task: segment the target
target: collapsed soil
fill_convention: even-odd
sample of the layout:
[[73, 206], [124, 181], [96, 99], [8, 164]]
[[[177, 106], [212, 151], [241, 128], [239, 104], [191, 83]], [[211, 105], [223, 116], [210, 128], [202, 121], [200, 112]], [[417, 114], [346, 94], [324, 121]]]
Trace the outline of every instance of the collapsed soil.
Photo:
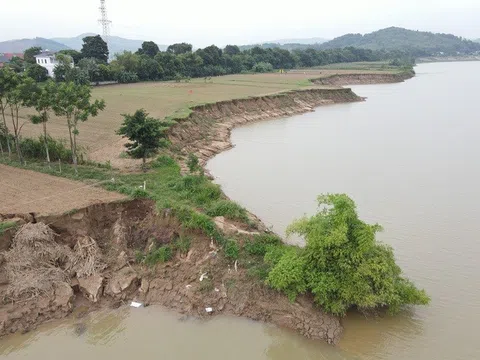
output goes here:
[[[338, 341], [342, 332], [341, 324], [337, 318], [326, 314], [313, 305], [312, 299], [306, 296], [300, 297], [293, 304], [284, 295], [267, 287], [261, 282], [248, 276], [246, 267], [242, 264], [225, 258], [217, 245], [200, 233], [183, 233], [176, 220], [167, 211], [156, 215], [154, 202], [135, 200], [130, 202], [91, 205], [73, 214], [58, 216], [38, 217], [35, 221], [46, 224], [56, 233], [55, 240], [59, 246], [64, 246], [74, 250], [80, 239], [91, 238], [100, 249], [102, 262], [106, 264], [105, 269], [100, 268], [92, 276], [80, 277], [78, 272], [65, 282], [57, 282], [47, 291], [34, 298], [23, 298], [12, 302], [8, 291], [10, 279], [6, 272], [14, 231], [6, 232], [1, 239], [0, 248], [5, 249], [0, 257], [0, 297], [3, 301], [0, 306], [0, 336], [15, 332], [25, 332], [50, 319], [68, 316], [76, 306], [89, 304], [92, 309], [108, 306], [118, 306], [134, 300], [146, 305], [155, 304], [162, 305], [183, 314], [201, 317], [220, 315], [234, 315], [271, 323], [294, 330], [309, 338], [321, 339], [333, 344]], [[137, 251], [147, 251], [154, 246], [172, 243], [181, 233], [192, 238], [189, 253], [177, 253], [171, 261], [151, 267], [136, 263], [135, 256]], [[28, 216], [20, 216], [15, 218], [29, 220]]]

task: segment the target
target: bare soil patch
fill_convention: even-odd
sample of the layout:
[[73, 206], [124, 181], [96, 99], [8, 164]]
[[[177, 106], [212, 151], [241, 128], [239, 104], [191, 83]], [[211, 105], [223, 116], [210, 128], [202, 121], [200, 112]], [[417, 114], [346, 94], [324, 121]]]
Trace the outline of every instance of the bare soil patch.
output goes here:
[[49, 214], [60, 214], [76, 208], [82, 208], [95, 203], [110, 202], [125, 199], [125, 196], [114, 192], [110, 192], [94, 186], [83, 183], [28, 170], [20, 169], [0, 164], [0, 214], [26, 213]]

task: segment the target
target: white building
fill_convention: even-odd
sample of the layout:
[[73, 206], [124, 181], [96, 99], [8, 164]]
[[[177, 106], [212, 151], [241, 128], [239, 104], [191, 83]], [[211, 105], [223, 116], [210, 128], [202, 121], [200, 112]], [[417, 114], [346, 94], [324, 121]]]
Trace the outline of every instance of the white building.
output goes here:
[[[35, 55], [36, 63], [47, 69], [49, 77], [54, 77], [54, 70], [55, 68], [59, 63], [56, 58], [55, 52], [50, 51], [46, 50], [37, 55]], [[70, 67], [74, 66], [73, 60]]]

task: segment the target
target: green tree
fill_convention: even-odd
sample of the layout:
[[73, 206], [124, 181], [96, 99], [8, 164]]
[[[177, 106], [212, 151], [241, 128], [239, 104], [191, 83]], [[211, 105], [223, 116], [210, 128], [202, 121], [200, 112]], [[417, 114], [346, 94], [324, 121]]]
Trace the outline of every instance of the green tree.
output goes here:
[[109, 54], [108, 46], [106, 42], [102, 38], [100, 35], [90, 36], [83, 38], [83, 44], [81, 52], [83, 58], [93, 58], [97, 59], [100, 63], [107, 63]]
[[38, 64], [32, 64], [34, 65], [29, 65], [26, 70], [26, 75], [34, 80], [34, 81], [39, 82], [43, 82], [47, 80], [48, 78], [48, 73], [47, 69]]
[[76, 50], [72, 50], [68, 49], [70, 50], [62, 50], [57, 53], [58, 54], [56, 55], [61, 54], [67, 55], [71, 57], [75, 65], [79, 63], [79, 61], [83, 58], [82, 53]]
[[15, 74], [10, 78], [10, 87], [6, 94], [6, 102], [10, 109], [13, 131], [15, 142], [16, 150], [20, 161], [23, 162], [23, 158], [20, 146], [20, 134], [23, 126], [20, 122], [19, 111], [22, 107], [29, 107], [31, 103], [32, 94], [35, 88], [36, 84], [34, 80], [26, 76]]
[[111, 67], [121, 66], [124, 71], [136, 73], [138, 72], [140, 61], [140, 56], [137, 54], [133, 53], [129, 51], [124, 51], [123, 53], [117, 54], [115, 55], [115, 59], [116, 60], [112, 61]]
[[90, 82], [92, 82], [97, 81], [95, 80], [99, 78], [100, 73], [99, 64], [98, 64], [96, 59], [94, 58], [82, 58], [78, 63], [78, 67], [86, 73], [88, 78]]
[[72, 65], [73, 60], [71, 56], [64, 54], [57, 54], [56, 57], [57, 62], [58, 62], [54, 69], [54, 76], [56, 81], [73, 81], [73, 74], [72, 69], [74, 68]]
[[359, 219], [354, 202], [346, 194], [320, 195], [317, 202], [321, 210], [315, 215], [298, 220], [289, 227], [288, 234], [295, 233], [305, 238], [306, 246], [304, 250], [282, 256], [269, 274], [267, 281], [274, 288], [284, 291], [292, 298], [307, 290], [313, 293], [315, 301], [325, 310], [333, 314], [344, 315], [349, 308], [356, 307], [365, 310], [388, 306], [390, 311], [395, 312], [405, 305], [428, 304], [429, 299], [424, 290], [419, 290], [407, 279], [402, 276], [401, 270], [395, 262], [392, 248], [376, 241], [375, 234], [381, 230], [381, 226], [367, 224]]
[[157, 119], [148, 116], [149, 114], [143, 109], [138, 109], [133, 115], [127, 114], [122, 115], [124, 118], [123, 124], [117, 132], [118, 135], [128, 138], [131, 142], [126, 144], [127, 152], [132, 156], [138, 158], [142, 158], [142, 167], [145, 172], [146, 170], [146, 158], [157, 151], [161, 147], [162, 147], [166, 138], [166, 128], [162, 122]]
[[187, 53], [192, 52], [192, 45], [187, 43], [178, 43], [168, 46], [167, 51], [167, 52], [172, 53], [176, 55], [183, 54]]
[[234, 45], [227, 45], [224, 49], [223, 53], [232, 56], [240, 54], [241, 52], [238, 46]]
[[0, 68], [0, 109], [2, 116], [4, 130], [6, 133], [6, 140], [9, 157], [11, 157], [12, 149], [10, 143], [10, 138], [9, 129], [7, 125], [6, 116], [6, 112], [8, 107], [7, 96], [15, 87], [17, 82], [16, 74], [8, 67], [3, 67], [5, 68]]
[[59, 85], [56, 94], [53, 109], [57, 116], [64, 116], [67, 121], [67, 125], [69, 132], [70, 145], [72, 153], [72, 158], [74, 165], [76, 174], [78, 174], [77, 145], [77, 136], [79, 135], [78, 126], [79, 122], [86, 122], [90, 116], [94, 117], [98, 115], [99, 111], [104, 110], [105, 106], [104, 100], [96, 100], [92, 103], [91, 96], [91, 86], [75, 84], [74, 82], [66, 82]]
[[37, 115], [31, 115], [30, 118], [33, 124], [42, 124], [43, 130], [43, 135], [47, 161], [50, 165], [50, 155], [49, 153], [48, 142], [47, 123], [53, 110], [57, 96], [58, 84], [52, 80], [48, 80], [46, 84], [42, 87], [38, 86], [32, 91], [31, 106], [36, 109]]
[[160, 71], [161, 67], [154, 59], [146, 55], [140, 55], [140, 61], [138, 67], [138, 75], [139, 79], [144, 81], [147, 80], [154, 80], [158, 79], [160, 75]]
[[8, 140], [8, 130], [4, 124], [2, 123], [0, 123], [0, 151], [2, 155], [4, 155], [4, 151], [3, 144], [5, 142]]
[[6, 65], [10, 68], [14, 71], [14, 72], [19, 73], [23, 72], [25, 68], [25, 64], [23, 59], [19, 57], [15, 56], [13, 56], [9, 63]]
[[30, 48], [25, 50], [24, 55], [24, 61], [28, 64], [36, 64], [36, 60], [35, 55], [38, 55], [42, 50], [42, 48], [40, 47], [32, 47]]
[[151, 58], [155, 57], [155, 56], [160, 50], [158, 46], [155, 42], [151, 41], [146, 41], [142, 43], [142, 46], [137, 52], [138, 55], [145, 55]]

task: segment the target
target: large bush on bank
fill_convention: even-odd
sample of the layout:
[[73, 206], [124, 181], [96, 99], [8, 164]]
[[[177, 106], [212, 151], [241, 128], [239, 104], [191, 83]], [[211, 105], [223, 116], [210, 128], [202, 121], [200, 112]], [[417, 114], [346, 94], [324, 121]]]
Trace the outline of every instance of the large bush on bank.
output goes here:
[[388, 246], [376, 241], [375, 234], [382, 229], [379, 225], [371, 225], [359, 220], [355, 204], [346, 194], [336, 194], [334, 195], [323, 195], [318, 198], [320, 210], [317, 214], [309, 218], [305, 217], [295, 222], [289, 227], [288, 232], [299, 234], [305, 238], [306, 246], [302, 251], [286, 251], [269, 273], [267, 281], [272, 287], [283, 291], [292, 299], [300, 293], [310, 291], [314, 296], [316, 301], [324, 310], [337, 315], [344, 315], [349, 308], [355, 307], [366, 310], [386, 306], [394, 313], [404, 305], [415, 304], [427, 304], [430, 300], [424, 290], [417, 289], [412, 282], [402, 276], [401, 269], [396, 265], [392, 249]]

